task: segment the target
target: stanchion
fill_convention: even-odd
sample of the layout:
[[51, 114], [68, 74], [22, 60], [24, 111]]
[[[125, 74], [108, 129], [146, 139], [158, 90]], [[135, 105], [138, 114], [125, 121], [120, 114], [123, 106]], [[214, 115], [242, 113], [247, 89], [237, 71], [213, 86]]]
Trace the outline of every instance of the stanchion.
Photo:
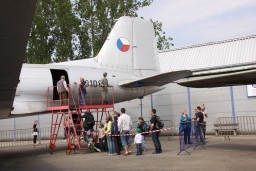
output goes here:
[[200, 132], [202, 135], [202, 130], [199, 130], [202, 128], [198, 125], [197, 121], [193, 121], [191, 122], [186, 122], [180, 123], [179, 128], [179, 135], [180, 151], [176, 154], [178, 155], [183, 151], [190, 155], [190, 154], [187, 150], [187, 149], [192, 148], [194, 149], [198, 147], [199, 146], [205, 149], [202, 145], [201, 143], [202, 139], [202, 136], [199, 142]]

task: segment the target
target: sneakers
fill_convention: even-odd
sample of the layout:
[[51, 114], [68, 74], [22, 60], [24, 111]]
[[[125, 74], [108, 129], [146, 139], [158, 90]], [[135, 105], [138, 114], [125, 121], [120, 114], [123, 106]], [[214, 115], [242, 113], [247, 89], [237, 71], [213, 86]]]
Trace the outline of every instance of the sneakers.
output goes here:
[[127, 156], [128, 156], [128, 152], [126, 152], [122, 155]]
[[90, 148], [91, 144], [92, 143], [88, 143], [88, 148]]
[[136, 153], [136, 156], [143, 155], [142, 153]]
[[94, 148], [95, 150], [99, 152], [101, 152], [101, 150], [99, 148], [95, 147]]
[[119, 154], [115, 153], [109, 153], [109, 156], [117, 156]]

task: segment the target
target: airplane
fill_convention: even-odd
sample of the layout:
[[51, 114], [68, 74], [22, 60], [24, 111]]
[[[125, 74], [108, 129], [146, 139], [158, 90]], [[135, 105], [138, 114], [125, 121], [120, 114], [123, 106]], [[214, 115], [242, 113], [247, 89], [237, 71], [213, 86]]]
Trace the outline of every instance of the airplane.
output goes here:
[[[84, 77], [89, 86], [91, 97], [95, 98], [101, 94], [100, 81], [104, 72], [108, 73], [108, 83], [113, 86], [114, 96], [114, 102], [116, 103], [130, 100], [145, 96], [164, 89], [164, 85], [185, 77], [191, 75], [191, 71], [187, 70], [160, 73], [153, 24], [149, 21], [140, 18], [130, 17], [122, 17], [118, 19], [102, 48], [97, 56], [93, 58], [81, 60], [47, 64], [22, 64], [24, 54], [29, 35], [29, 31], [31, 26], [33, 13], [35, 6], [35, 0], [20, 1], [1, 1], [0, 6], [4, 8], [0, 13], [1, 17], [5, 16], [7, 19], [4, 24], [4, 28], [0, 28], [0, 34], [6, 37], [1, 36], [1, 59], [5, 62], [1, 63], [0, 106], [0, 118], [3, 119], [11, 117], [18, 117], [47, 112], [47, 101], [46, 94], [47, 88], [55, 86], [62, 75], [64, 75], [74, 97], [78, 97], [79, 93], [76, 82], [78, 82], [80, 77]], [[53, 100], [58, 99], [58, 94], [55, 87], [53, 90]], [[16, 38], [14, 34], [20, 34]], [[92, 102], [96, 104], [101, 102]]]

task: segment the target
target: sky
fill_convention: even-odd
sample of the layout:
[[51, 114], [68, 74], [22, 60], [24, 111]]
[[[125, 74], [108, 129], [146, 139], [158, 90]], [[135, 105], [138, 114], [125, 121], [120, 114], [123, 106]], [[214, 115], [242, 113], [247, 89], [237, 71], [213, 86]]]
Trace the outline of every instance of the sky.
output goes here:
[[215, 41], [219, 41], [252, 35], [256, 35], [256, 0], [155, 0], [149, 7], [145, 7], [139, 10], [138, 15], [147, 19], [153, 18], [153, 22], [157, 20], [163, 23], [163, 29], [168, 37], [172, 37], [173, 39], [174, 48], [211, 42]]

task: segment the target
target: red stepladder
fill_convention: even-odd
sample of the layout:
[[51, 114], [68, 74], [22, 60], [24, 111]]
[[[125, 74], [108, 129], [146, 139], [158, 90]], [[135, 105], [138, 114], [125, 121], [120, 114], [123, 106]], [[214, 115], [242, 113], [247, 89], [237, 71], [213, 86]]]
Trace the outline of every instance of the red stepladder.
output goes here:
[[[79, 113], [83, 114], [85, 112], [89, 112], [89, 111], [93, 114], [95, 121], [95, 125], [93, 131], [89, 134], [90, 144], [94, 145], [98, 140], [98, 136], [97, 131], [100, 123], [106, 123], [103, 119], [104, 115], [106, 117], [114, 112], [114, 96], [115, 98], [114, 92], [114, 88], [112, 87], [109, 88], [109, 99], [108, 103], [105, 103], [104, 100], [101, 87], [95, 87], [95, 85], [88, 85], [87, 90], [86, 99], [84, 99], [84, 96], [80, 93], [82, 93], [81, 89], [78, 85], [77, 87], [78, 93], [80, 96], [78, 96], [78, 107]], [[93, 147], [90, 147], [91, 152], [93, 149], [94, 151]], [[83, 102], [82, 104], [79, 102]], [[83, 121], [80, 122], [83, 123]], [[81, 141], [83, 141], [82, 138]]]
[[71, 89], [69, 87], [69, 95], [67, 99], [62, 99], [60, 96], [58, 99], [54, 99], [54, 88], [56, 91], [56, 86], [50, 86], [52, 87], [48, 87], [47, 94], [47, 110], [52, 112], [52, 119], [51, 124], [50, 141], [49, 148], [52, 155], [53, 151], [56, 147], [56, 142], [58, 138], [58, 134], [59, 134], [62, 123], [66, 123], [63, 125], [65, 125], [64, 129], [66, 137], [65, 137], [67, 141], [67, 148], [66, 153], [68, 154], [71, 148], [75, 150], [76, 147], [75, 142], [75, 138], [77, 137], [77, 133], [76, 126], [74, 123], [78, 121], [72, 116], [77, 115], [75, 116], [79, 115], [77, 108], [76, 110], [76, 105], [74, 105], [73, 106], [71, 110], [70, 105], [70, 99], [72, 100], [73, 104], [75, 104], [75, 103]]
[[[80, 95], [81, 91], [78, 87], [78, 92], [76, 95], [78, 96], [78, 100], [76, 102], [73, 94], [68, 84], [69, 92], [67, 99], [58, 98], [54, 97], [54, 91], [56, 91], [56, 86], [48, 87], [47, 94], [47, 110], [52, 112], [51, 130], [50, 137], [50, 142], [49, 146], [51, 155], [56, 147], [56, 143], [58, 139], [59, 134], [63, 124], [65, 125], [64, 128], [66, 136], [67, 146], [66, 154], [71, 154], [73, 150], [75, 154], [75, 149], [84, 150], [88, 149], [87, 143], [86, 146], [83, 137], [83, 119], [79, 117], [85, 111], [90, 111], [94, 116], [96, 123], [93, 130], [97, 130], [99, 123], [102, 123], [103, 117], [105, 113], [105, 116], [109, 115], [114, 112], [114, 93], [112, 87], [111, 99], [108, 104], [103, 104], [103, 99], [101, 95], [101, 90], [99, 89], [97, 90], [90, 88], [89, 95], [86, 103], [81, 105], [80, 102]], [[91, 132], [90, 138], [92, 142], [97, 142], [97, 137], [96, 132]], [[95, 96], [95, 91], [99, 93], [99, 97], [97, 94]], [[92, 94], [94, 91], [94, 97]], [[92, 148], [89, 150], [93, 150], [93, 146]]]

